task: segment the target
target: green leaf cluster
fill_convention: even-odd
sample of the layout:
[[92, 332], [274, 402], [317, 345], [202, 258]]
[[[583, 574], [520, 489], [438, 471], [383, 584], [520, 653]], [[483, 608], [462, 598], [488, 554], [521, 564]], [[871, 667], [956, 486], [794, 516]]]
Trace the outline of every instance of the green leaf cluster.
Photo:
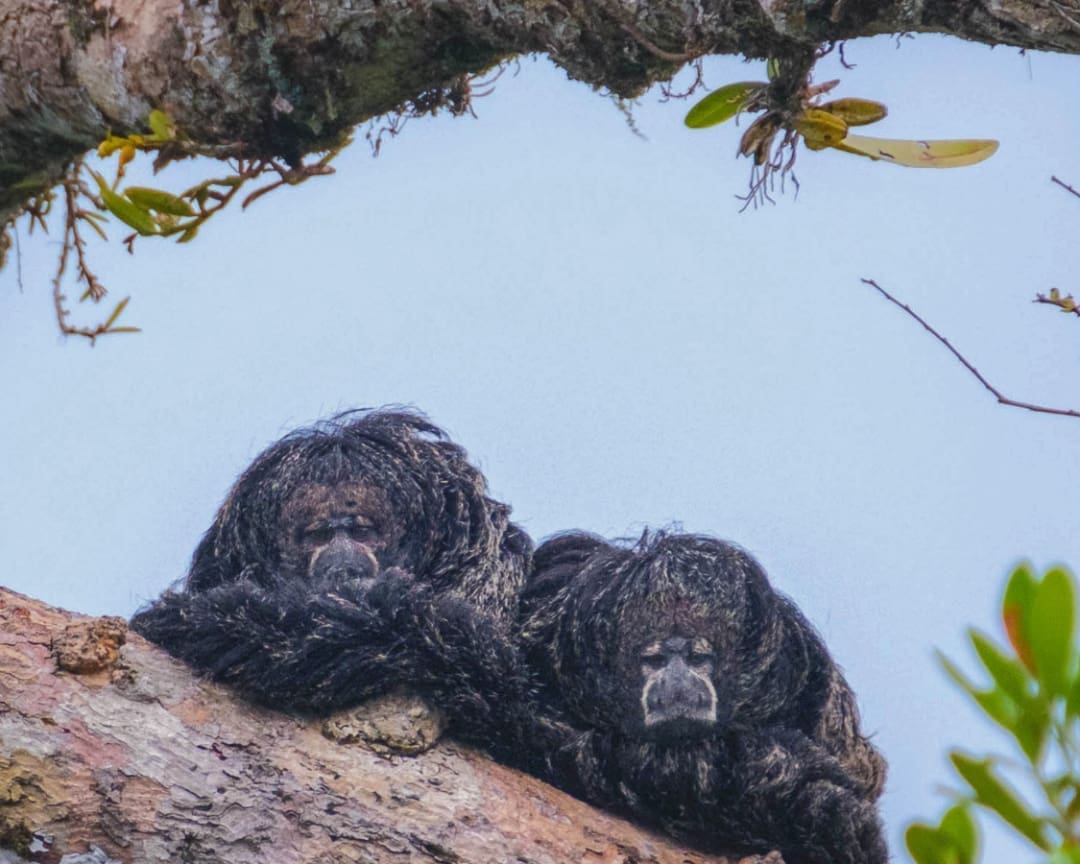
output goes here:
[[[107, 210], [142, 236], [169, 236], [180, 233], [180, 243], [193, 238], [202, 220], [194, 218], [198, 215], [189, 201], [163, 190], [154, 188], [129, 186], [122, 193], [115, 192], [100, 174], [91, 172], [98, 185], [102, 201]], [[188, 217], [188, 221], [182, 221], [182, 217]]]
[[[1016, 567], [1007, 584], [1001, 608], [1006, 644], [1000, 644], [983, 632], [970, 628], [968, 635], [987, 684], [977, 684], [942, 654], [938, 659], [953, 682], [969, 696], [987, 718], [1011, 739], [1013, 749], [1022, 755], [1022, 762], [991, 754], [977, 756], [955, 749], [948, 757], [965, 788], [937, 825], [921, 822], [910, 825], [904, 837], [911, 856], [919, 864], [975, 864], [979, 844], [975, 812], [991, 813], [1040, 852], [1050, 864], [1080, 864], [1080, 744], [1076, 735], [1080, 724], [1080, 656], [1077, 651], [1076, 618], [1077, 585], [1073, 573], [1062, 567], [1052, 568], [1039, 578], [1027, 564]], [[1033, 792], [1025, 797], [1008, 781], [1010, 773]]]

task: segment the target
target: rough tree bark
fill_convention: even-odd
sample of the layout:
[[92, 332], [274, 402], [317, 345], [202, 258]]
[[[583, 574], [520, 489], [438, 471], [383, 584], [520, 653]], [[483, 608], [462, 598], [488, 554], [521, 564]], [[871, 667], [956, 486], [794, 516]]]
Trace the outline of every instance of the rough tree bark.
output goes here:
[[360, 121], [394, 110], [460, 105], [469, 76], [529, 51], [546, 53], [572, 76], [622, 96], [634, 96], [653, 82], [670, 78], [687, 59], [714, 53], [740, 53], [750, 57], [791, 55], [828, 41], [889, 32], [940, 32], [987, 43], [1080, 53], [1080, 5], [1074, 0], [745, 0], [274, 0], [0, 0], [0, 223], [32, 195], [53, 185], [71, 159], [96, 145], [109, 130], [122, 135], [143, 129], [153, 108], [168, 110], [184, 133], [203, 145], [241, 146], [246, 156], [296, 156], [332, 145]]
[[699, 854], [594, 809], [526, 775], [490, 762], [477, 752], [446, 741], [421, 756], [387, 759], [359, 747], [335, 743], [321, 735], [319, 723], [263, 710], [232, 698], [226, 689], [199, 681], [184, 667], [136, 635], [127, 635], [123, 619], [78, 617], [0, 587], [0, 862], [37, 862], [73, 864], [256, 864], [432, 862], [451, 864], [724, 864], [726, 859]]

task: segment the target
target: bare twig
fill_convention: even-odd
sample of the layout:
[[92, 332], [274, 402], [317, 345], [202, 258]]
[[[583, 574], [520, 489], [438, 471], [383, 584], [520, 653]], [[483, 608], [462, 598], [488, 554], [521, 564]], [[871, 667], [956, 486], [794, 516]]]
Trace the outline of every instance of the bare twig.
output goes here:
[[971, 362], [970, 362], [943, 336], [906, 304], [902, 303], [886, 291], [875, 280], [862, 278], [861, 281], [877, 290], [882, 296], [912, 317], [949, 350], [956, 358], [997, 400], [1000, 404], [1016, 407], [1035, 412], [1080, 418], [1080, 411], [1042, 406], [1011, 399], [1005, 396], [986, 379]]
[[1061, 180], [1057, 176], [1052, 176], [1051, 180], [1075, 196], [1080, 198], [1080, 191], [1078, 191], [1070, 185]]
[[91, 299], [98, 303], [106, 294], [105, 288], [89, 269], [85, 252], [85, 241], [80, 230], [80, 222], [90, 226], [102, 234], [101, 230], [94, 222], [94, 213], [79, 206], [79, 196], [93, 197], [79, 176], [84, 165], [80, 158], [75, 164], [69, 176], [60, 184], [65, 204], [65, 229], [57, 269], [53, 281], [53, 299], [57, 323], [63, 334], [86, 337], [93, 346], [99, 336], [124, 332], [137, 332], [138, 328], [126, 326], [116, 327], [115, 322], [126, 306], [130, 298], [125, 298], [120, 301], [106, 320], [91, 327], [74, 325], [69, 322], [70, 310], [64, 305], [67, 298], [62, 289], [63, 280], [69, 258], [74, 251], [76, 263], [76, 282], [83, 282], [88, 286], [80, 300]]
[[698, 57], [689, 64], [694, 73], [694, 80], [684, 91], [674, 91], [671, 87], [671, 82], [662, 83], [660, 86], [661, 97], [660, 102], [666, 102], [673, 99], [685, 99], [692, 95], [701, 87], [705, 86], [704, 78], [703, 63], [702, 58]]
[[[1052, 305], [1067, 313], [1072, 313], [1080, 317], [1080, 305], [1071, 294], [1064, 295], [1056, 288], [1051, 288], [1048, 294], [1037, 293], [1033, 302]], [[1057, 177], [1051, 176], [1052, 181], [1076, 197], [1080, 198], [1080, 192]]]

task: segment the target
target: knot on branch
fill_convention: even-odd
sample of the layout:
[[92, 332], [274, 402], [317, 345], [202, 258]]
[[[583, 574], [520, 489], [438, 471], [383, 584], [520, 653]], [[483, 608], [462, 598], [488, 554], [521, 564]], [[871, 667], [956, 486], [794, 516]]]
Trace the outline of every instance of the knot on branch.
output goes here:
[[114, 668], [119, 658], [119, 649], [127, 640], [127, 623], [123, 618], [112, 616], [72, 622], [65, 626], [62, 632], [52, 640], [50, 649], [60, 670], [74, 674], [83, 675], [101, 672]]

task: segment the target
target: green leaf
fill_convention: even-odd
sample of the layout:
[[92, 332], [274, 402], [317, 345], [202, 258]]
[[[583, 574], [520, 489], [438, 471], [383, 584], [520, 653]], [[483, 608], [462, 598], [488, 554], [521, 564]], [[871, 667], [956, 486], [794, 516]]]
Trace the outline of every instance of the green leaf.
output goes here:
[[1080, 676], [1073, 683], [1067, 696], [1066, 703], [1066, 710], [1068, 718], [1074, 718], [1080, 715]]
[[978, 760], [954, 750], [949, 757], [958, 772], [974, 791], [976, 802], [990, 809], [1042, 851], [1050, 852], [1051, 846], [1044, 833], [1044, 822], [1028, 811], [1027, 806], [1007, 784], [995, 775], [992, 762], [988, 759]]
[[1005, 729], [1015, 734], [1015, 730], [1021, 718], [1021, 711], [1018, 705], [1001, 690], [995, 689], [980, 691], [974, 694], [973, 698], [988, 716]]
[[165, 112], [159, 109], [151, 110], [148, 120], [150, 128], [156, 137], [163, 140], [170, 140], [175, 137], [175, 128], [171, 117]]
[[1066, 695], [1071, 681], [1072, 651], [1075, 621], [1075, 596], [1070, 574], [1062, 568], [1054, 568], [1047, 572], [1038, 589], [1031, 608], [1030, 642], [1039, 681], [1051, 695]]
[[193, 240], [197, 235], [201, 223], [197, 223], [185, 229], [181, 235], [177, 240], [177, 243], [187, 243]]
[[942, 818], [940, 830], [943, 835], [947, 836], [959, 853], [962, 864], [973, 864], [977, 857], [978, 839], [977, 827], [966, 805], [958, 804], [948, 810]]
[[1032, 694], [1031, 680], [1024, 668], [1018, 661], [1009, 656], [985, 634], [971, 628], [968, 633], [977, 654], [985, 667], [997, 685], [1012, 698], [1018, 702], [1022, 702]]
[[912, 858], [917, 864], [961, 864], [959, 853], [946, 837], [938, 829], [923, 823], [914, 823], [908, 827], [905, 833], [905, 843]]
[[1027, 758], [1034, 764], [1038, 762], [1050, 734], [1051, 720], [1050, 706], [1043, 698], [1035, 697], [1022, 704], [1017, 718], [1011, 730]]
[[[975, 703], [996, 723], [1014, 735], [1018, 740], [1026, 754], [1029, 746], [1041, 746], [1042, 740], [1030, 741], [1034, 735], [1023, 725], [1025, 718], [1022, 708], [1000, 688], [985, 690], [979, 688], [965, 676], [963, 672], [941, 652], [936, 652], [937, 660], [951, 679], [972, 698]], [[1016, 730], [1023, 727], [1022, 733]]]
[[848, 134], [841, 142], [830, 146], [843, 151], [908, 167], [948, 168], [972, 165], [987, 159], [995, 153], [999, 145], [996, 140], [978, 139], [944, 140], [910, 140], [875, 138]]
[[1033, 672], [1035, 668], [1030, 645], [1030, 612], [1039, 587], [1030, 567], [1026, 564], [1021, 564], [1013, 572], [1007, 584], [1002, 606], [1002, 619], [1010, 643], [1027, 669]]
[[737, 82], [725, 86], [707, 95], [692, 107], [685, 117], [685, 125], [696, 129], [707, 128], [721, 123], [733, 117], [745, 108], [751, 100], [768, 86], [765, 82]]
[[1070, 845], [1066, 844], [1055, 850], [1047, 862], [1047, 864], [1080, 864], [1080, 846]]
[[945, 655], [940, 651], [935, 651], [935, 657], [946, 673], [958, 686], [974, 698], [978, 696], [980, 692], [979, 688], [967, 678], [961, 670]]
[[935, 827], [924, 823], [915, 823], [909, 826], [905, 833], [905, 841], [912, 858], [919, 864], [974, 864], [977, 856], [978, 840], [978, 829], [965, 802], [952, 807], [943, 815], [940, 825]]
[[125, 196], [138, 206], [164, 214], [179, 216], [194, 216], [195, 212], [189, 202], [166, 191], [154, 188], [133, 186], [125, 189]]
[[770, 81], [775, 80], [780, 75], [780, 61], [776, 58], [768, 58], [766, 67], [767, 75]]
[[113, 191], [103, 177], [95, 172], [91, 172], [98, 184], [103, 203], [110, 212], [141, 235], [153, 235], [158, 233], [158, 227], [149, 212]]

